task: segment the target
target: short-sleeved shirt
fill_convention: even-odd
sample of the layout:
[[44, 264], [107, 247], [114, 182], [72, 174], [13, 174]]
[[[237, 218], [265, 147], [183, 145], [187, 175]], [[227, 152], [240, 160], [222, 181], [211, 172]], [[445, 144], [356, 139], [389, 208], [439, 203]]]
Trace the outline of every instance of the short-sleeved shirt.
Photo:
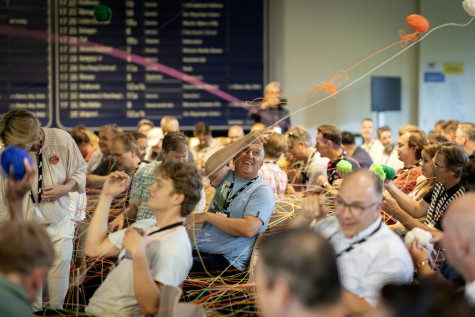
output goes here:
[[[155, 169], [163, 162], [161, 161], [155, 161], [144, 166], [138, 170], [133, 180], [131, 188], [132, 189], [130, 197], [130, 201], [133, 201], [135, 197], [140, 199], [140, 203], [138, 207], [138, 211], [136, 216], [136, 220], [149, 219], [155, 219], [155, 214], [150, 208], [147, 203], [149, 199], [150, 195], [149, 188], [155, 181], [156, 177], [154, 173]], [[195, 210], [201, 212], [205, 209], [206, 201], [205, 193], [203, 188], [201, 192], [201, 198], [197, 205], [196, 204]]]
[[417, 165], [409, 168], [397, 170], [395, 179], [393, 181], [394, 185], [407, 195], [415, 188], [417, 184], [417, 180], [422, 174], [422, 168], [418, 163]]
[[356, 171], [356, 170], [360, 169], [358, 162], [354, 159], [348, 156], [346, 152], [343, 152], [338, 159], [334, 160], [333, 162], [329, 162], [327, 170], [328, 181], [331, 185], [336, 180], [341, 178], [337, 171], [337, 164], [342, 160], [344, 160], [348, 162], [352, 165], [352, 171]]
[[318, 177], [327, 173], [327, 166], [329, 162], [329, 159], [325, 157], [321, 157], [320, 153], [316, 149], [311, 155], [304, 166], [302, 173], [304, 177], [303, 182], [307, 185], [314, 185]]
[[438, 181], [430, 191], [425, 194], [423, 198], [425, 202], [429, 204], [429, 209], [424, 224], [430, 227], [433, 227], [440, 230], [441, 228], [441, 220], [442, 216], [445, 212], [449, 205], [455, 200], [463, 196], [465, 192], [465, 188], [461, 182], [454, 186], [448, 189], [446, 189], [444, 185], [439, 182]]
[[118, 170], [118, 168], [116, 164], [114, 162], [112, 158], [107, 158], [100, 164], [99, 165], [95, 170], [91, 172], [91, 174], [96, 175], [102, 176], [106, 176], [113, 172]]
[[[106, 279], [97, 290], [94, 294], [86, 308], [86, 312], [99, 316], [143, 316], [134, 292], [133, 261], [122, 248], [125, 230], [123, 230], [109, 234], [109, 239], [113, 245], [122, 250], [119, 256], [119, 263], [109, 274]], [[177, 287], [184, 281], [192, 265], [191, 245], [186, 230], [183, 226], [179, 226], [147, 236], [147, 240], [146, 255], [149, 266], [150, 273], [154, 281], [163, 284]], [[150, 219], [135, 222], [132, 226], [143, 229], [146, 234], [157, 230], [158, 229], [155, 225], [155, 220]]]
[[[216, 186], [217, 190], [210, 205], [208, 212], [216, 213], [222, 216], [232, 218], [242, 218], [246, 215], [254, 216], [259, 218], [263, 224], [254, 236], [250, 238], [240, 237], [229, 235], [213, 225], [209, 223], [204, 223], [196, 239], [196, 244], [195, 248], [202, 252], [210, 254], [221, 254], [228, 260], [230, 264], [240, 270], [244, 270], [248, 263], [253, 245], [258, 234], [265, 230], [275, 207], [275, 197], [273, 192], [269, 185], [259, 178], [258, 178], [233, 199], [226, 210], [223, 210], [224, 201], [229, 197], [231, 197], [242, 187], [249, 183], [249, 181], [241, 180], [234, 176], [234, 171], [229, 169], [226, 174], [221, 183]], [[234, 179], [234, 184], [230, 193], [229, 189]]]
[[[329, 240], [334, 248], [337, 255], [337, 263], [343, 288], [358, 296], [365, 299], [370, 305], [374, 306], [378, 303], [380, 289], [387, 283], [396, 283], [407, 284], [411, 282], [413, 277], [413, 263], [409, 253], [401, 239], [379, 218], [367, 228], [350, 238], [346, 238], [340, 228], [336, 217], [330, 216], [318, 222], [315, 227], [316, 231]], [[357, 243], [365, 238], [365, 242]]]
[[287, 175], [274, 161], [264, 162], [264, 163], [258, 173], [259, 177], [267, 183], [271, 187], [275, 194], [285, 194], [286, 189], [288, 184], [288, 180]]

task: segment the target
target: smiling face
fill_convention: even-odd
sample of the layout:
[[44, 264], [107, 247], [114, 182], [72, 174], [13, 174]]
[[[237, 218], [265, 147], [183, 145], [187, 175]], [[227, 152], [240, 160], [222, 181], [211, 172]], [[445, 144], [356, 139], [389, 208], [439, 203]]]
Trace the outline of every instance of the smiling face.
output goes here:
[[251, 144], [250, 146], [237, 154], [234, 158], [235, 170], [235, 174], [239, 179], [246, 180], [250, 180], [258, 175], [259, 170], [263, 164], [263, 154], [264, 152], [262, 144]]

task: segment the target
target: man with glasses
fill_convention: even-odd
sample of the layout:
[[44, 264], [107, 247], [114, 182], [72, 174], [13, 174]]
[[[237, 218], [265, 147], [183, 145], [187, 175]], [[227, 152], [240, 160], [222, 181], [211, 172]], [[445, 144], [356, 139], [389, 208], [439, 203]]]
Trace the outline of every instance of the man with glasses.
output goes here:
[[[398, 220], [409, 230], [418, 227], [436, 234], [441, 228], [440, 224], [443, 213], [453, 201], [463, 196], [465, 190], [462, 179], [462, 173], [464, 166], [468, 160], [467, 154], [462, 147], [451, 142], [447, 142], [442, 145], [435, 155], [433, 161], [435, 172], [435, 176], [437, 181], [433, 188], [419, 201], [412, 199], [396, 188], [392, 182], [387, 182], [385, 185], [389, 193], [385, 193], [384, 198], [384, 203], [389, 204], [394, 201], [389, 197], [392, 196], [401, 208], [382, 208], [385, 210], [392, 210], [388, 212]], [[416, 219], [426, 216], [424, 223], [422, 224]]]
[[339, 193], [335, 201], [334, 216], [325, 217], [328, 211], [324, 206], [324, 198], [320, 196], [312, 196], [304, 201], [302, 213], [296, 221], [298, 226], [314, 218], [320, 219], [315, 226], [315, 230], [326, 238], [334, 246], [343, 288], [344, 286], [343, 300], [348, 311], [346, 313], [351, 315], [365, 312], [378, 303], [379, 289], [387, 283], [411, 283], [413, 274], [413, 264], [409, 254], [403, 243], [383, 221], [380, 214], [380, 209], [382, 205], [382, 182], [376, 174], [367, 170], [359, 170], [349, 174], [342, 183]]

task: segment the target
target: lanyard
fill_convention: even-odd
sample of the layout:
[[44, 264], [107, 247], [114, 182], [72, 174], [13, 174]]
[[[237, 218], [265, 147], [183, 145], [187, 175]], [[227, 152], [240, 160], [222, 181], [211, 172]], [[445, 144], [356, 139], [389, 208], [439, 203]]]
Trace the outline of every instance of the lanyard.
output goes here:
[[420, 165], [420, 162], [419, 162], [415, 164], [410, 167], [405, 169], [396, 175], [395, 175], [394, 179], [395, 179], [401, 175], [402, 174]]
[[183, 225], [183, 221], [181, 221], [164, 227], [149, 233], [148, 232], [148, 236], [150, 236], [157, 233], [170, 229], [174, 228], [175, 227]]
[[[373, 235], [378, 231], [379, 231], [381, 227], [383, 222], [382, 219], [381, 219], [379, 224], [377, 228], [367, 236], [364, 238], [351, 244], [351, 245], [337, 254], [336, 253], [336, 258], [338, 258], [345, 253], [352, 251], [354, 248], [356, 246], [365, 242]], [[328, 238], [328, 242], [333, 236], [337, 233], [334, 234]]]
[[[171, 229], [175, 227], [183, 225], [183, 221], [181, 221], [164, 227], [152, 232], [148, 233], [147, 236], [151, 236], [152, 235], [166, 230]], [[126, 251], [123, 256], [119, 259], [119, 263], [124, 258], [132, 260], [132, 257], [129, 252]], [[141, 231], [137, 230], [139, 233], [143, 231]], [[137, 229], [136, 227], [135, 229]]]
[[[42, 202], [41, 201], [42, 186], [43, 178], [42, 172], [43, 166], [43, 161], [42, 156], [43, 158], [42, 151], [42, 145], [40, 141], [40, 145], [38, 153], [38, 203]], [[36, 201], [33, 195], [32, 190], [30, 190], [30, 197], [32, 200], [33, 204], [36, 204]]]
[[136, 173], [141, 165], [141, 162], [138, 163], [136, 167], [132, 176], [130, 180], [128, 188], [126, 192], [125, 203], [125, 207], [127, 208], [130, 202], [130, 196], [132, 188], [133, 181]]
[[231, 194], [234, 185], [235, 179], [235, 177], [233, 177], [233, 180], [229, 188], [229, 189], [224, 206], [223, 205], [223, 210], [227, 210], [227, 209], [232, 201], [244, 190], [250, 185], [257, 179], [257, 176], [254, 178], [242, 187], [231, 197], [228, 196]]

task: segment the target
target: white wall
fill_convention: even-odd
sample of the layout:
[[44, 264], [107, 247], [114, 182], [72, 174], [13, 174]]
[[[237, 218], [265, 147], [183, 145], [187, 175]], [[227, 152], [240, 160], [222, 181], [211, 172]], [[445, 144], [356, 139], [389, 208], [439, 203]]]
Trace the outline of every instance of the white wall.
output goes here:
[[[430, 129], [435, 121], [454, 118], [464, 121], [475, 122], [475, 21], [472, 21], [469, 26], [462, 28], [449, 26], [431, 33], [422, 43], [420, 51], [420, 102], [419, 125], [425, 129]], [[463, 9], [460, 1], [436, 0], [421, 0], [421, 14], [430, 19], [431, 28], [448, 23], [466, 24], [471, 18]], [[438, 90], [436, 96], [431, 95], [424, 89], [423, 76], [423, 71], [428, 69], [426, 65], [430, 63], [441, 65], [446, 62], [463, 62], [464, 70], [463, 76], [451, 76], [457, 79], [454, 83], [447, 82], [433, 86]], [[460, 97], [460, 101], [450, 105], [444, 97], [449, 97], [453, 99]], [[445, 77], [450, 81], [450, 75]]]
[[[410, 34], [413, 30], [407, 25], [406, 18], [409, 14], [419, 13], [425, 15], [432, 25], [440, 24], [438, 20], [467, 22], [469, 16], [461, 8], [461, 1], [447, 0], [336, 0], [332, 1], [314, 0], [269, 0], [269, 80], [276, 80], [282, 83], [283, 93], [293, 96], [297, 96], [323, 81], [328, 82], [339, 69], [346, 69], [375, 52], [399, 40], [398, 30], [403, 29]], [[434, 33], [419, 45], [413, 47], [377, 70], [371, 75], [388, 76], [400, 76], [402, 80], [402, 111], [388, 112], [384, 115], [385, 122], [396, 132], [400, 126], [409, 123], [418, 124], [419, 74], [419, 61], [435, 58], [431, 54], [449, 61], [460, 58], [467, 62], [474, 57], [475, 33], [472, 26], [469, 30], [442, 30]], [[329, 99], [292, 116], [292, 124], [304, 126], [315, 134], [317, 125], [324, 123], [335, 124], [343, 130], [359, 131], [360, 120], [366, 117], [376, 118], [376, 113], [371, 112], [370, 75], [359, 81], [337, 95], [335, 99]], [[349, 81], [342, 80], [342, 88], [401, 50], [401, 46], [395, 46], [377, 55], [348, 73]], [[319, 92], [310, 100], [304, 103], [288, 104], [289, 110], [295, 110], [327, 96], [326, 92]], [[459, 47], [463, 42], [470, 42], [470, 52], [460, 49], [455, 53], [462, 57], [456, 57], [451, 46]], [[473, 65], [467, 64], [468, 82], [473, 88], [474, 74]]]

